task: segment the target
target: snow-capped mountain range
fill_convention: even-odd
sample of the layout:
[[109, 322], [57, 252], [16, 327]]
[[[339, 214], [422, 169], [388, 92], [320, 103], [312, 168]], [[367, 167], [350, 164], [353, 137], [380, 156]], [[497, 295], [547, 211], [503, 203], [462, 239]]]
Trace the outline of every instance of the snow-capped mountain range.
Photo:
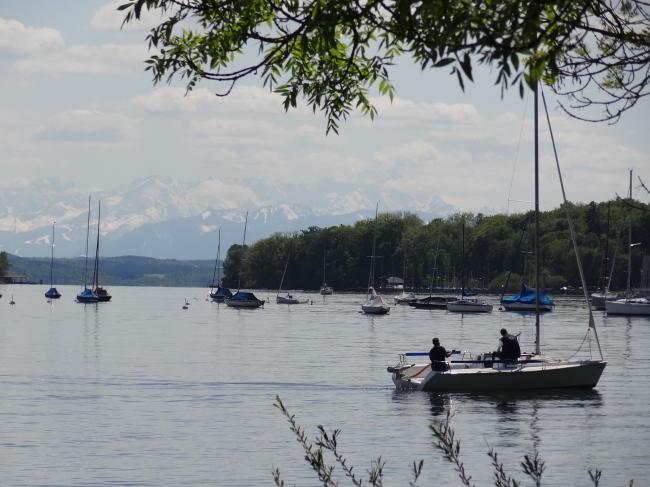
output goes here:
[[55, 254], [61, 258], [85, 254], [88, 211], [88, 197], [91, 192], [91, 248], [94, 248], [97, 228], [98, 202], [101, 201], [101, 254], [106, 256], [123, 255], [137, 255], [164, 258], [193, 259], [213, 258], [216, 252], [217, 230], [222, 231], [222, 250], [241, 241], [245, 214], [249, 210], [247, 242], [251, 243], [278, 231], [284, 232], [305, 229], [311, 226], [328, 226], [353, 223], [358, 220], [374, 216], [375, 203], [380, 200], [380, 211], [413, 211], [426, 220], [451, 214], [455, 209], [434, 195], [423, 200], [402, 192], [360, 183], [325, 180], [309, 184], [278, 183], [254, 179], [221, 179], [213, 177], [196, 183], [186, 183], [163, 176], [153, 176], [110, 190], [93, 190], [76, 186], [73, 182], [59, 178], [42, 179], [0, 188], [0, 250], [23, 256], [49, 256], [51, 251], [52, 223], [56, 221]]

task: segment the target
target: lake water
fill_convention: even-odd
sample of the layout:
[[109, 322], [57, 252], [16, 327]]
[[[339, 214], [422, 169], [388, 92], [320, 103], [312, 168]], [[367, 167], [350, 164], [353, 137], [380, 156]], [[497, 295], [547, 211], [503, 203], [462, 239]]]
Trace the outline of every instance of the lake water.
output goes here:
[[[0, 478], [6, 486], [167, 486], [190, 485], [248, 486], [273, 485], [271, 469], [278, 466], [287, 485], [318, 485], [284, 417], [272, 406], [277, 393], [313, 440], [319, 424], [341, 430], [340, 449], [363, 478], [371, 460], [380, 455], [386, 461], [385, 486], [408, 485], [411, 462], [424, 459], [424, 470], [419, 485], [461, 485], [453, 469], [433, 446], [428, 424], [441, 422], [450, 411], [465, 466], [477, 485], [493, 485], [487, 444], [495, 448], [511, 476], [524, 480], [518, 465], [524, 454], [537, 449], [548, 466], [543, 478], [546, 485], [588, 485], [587, 468], [603, 469], [602, 485], [646, 485], [650, 478], [650, 318], [608, 317], [595, 313], [603, 352], [609, 363], [596, 390], [554, 393], [478, 395], [396, 392], [385, 367], [396, 364], [399, 352], [429, 350], [431, 337], [439, 336], [444, 347], [476, 351], [495, 350], [501, 326], [521, 335], [522, 349], [532, 350], [534, 317], [495, 311], [489, 315], [462, 316], [442, 311], [423, 311], [395, 306], [387, 316], [371, 317], [357, 313], [364, 297], [352, 294], [312, 295], [313, 305], [269, 305], [257, 310], [235, 310], [206, 301], [206, 289], [112, 287], [113, 302], [87, 306], [73, 302], [78, 287], [59, 286], [64, 297], [50, 306], [43, 296], [47, 286], [3, 285], [0, 303]], [[556, 357], [568, 357], [578, 348], [585, 334], [587, 319], [581, 300], [558, 298], [556, 311], [542, 316], [544, 353]], [[272, 291], [259, 291], [258, 298], [274, 298]], [[188, 310], [181, 309], [185, 297], [191, 302]], [[588, 356], [586, 342], [579, 356]], [[9, 307], [12, 292], [17, 305]]]

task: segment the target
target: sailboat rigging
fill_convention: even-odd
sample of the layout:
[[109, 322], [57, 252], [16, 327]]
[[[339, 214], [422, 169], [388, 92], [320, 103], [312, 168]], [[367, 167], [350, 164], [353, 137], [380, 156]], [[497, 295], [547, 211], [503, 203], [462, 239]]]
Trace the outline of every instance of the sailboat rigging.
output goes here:
[[477, 298], [475, 293], [468, 293], [465, 289], [465, 260], [464, 247], [465, 221], [463, 218], [462, 233], [462, 259], [461, 282], [461, 300], [451, 301], [446, 304], [447, 310], [451, 312], [470, 313], [485, 313], [493, 311], [493, 305], [484, 300], [480, 300]]
[[[412, 356], [428, 356], [428, 352], [413, 352], [401, 354], [398, 366], [387, 368], [397, 389], [407, 389], [427, 391], [457, 391], [461, 392], [482, 391], [527, 390], [561, 388], [592, 388], [596, 386], [607, 364], [603, 357], [591, 308], [588, 306], [589, 320], [585, 340], [593, 333], [601, 359], [575, 360], [550, 359], [541, 355], [539, 293], [539, 259], [536, 259], [536, 304], [535, 353], [523, 353], [519, 359], [509, 360], [498, 359], [492, 353], [474, 354], [467, 352], [455, 352], [459, 359], [452, 358], [448, 363], [447, 371], [432, 371], [430, 363], [418, 365], [407, 363]], [[587, 289], [574, 230], [570, 215], [549, 117], [544, 99], [544, 104], [560, 182], [571, 237], [584, 292], [587, 300]], [[535, 249], [538, 249], [539, 186], [538, 103], [538, 86], [534, 90], [535, 100], [535, 212], [536, 222]]]
[[238, 291], [231, 297], [225, 299], [226, 306], [240, 308], [258, 308], [264, 305], [264, 301], [260, 300], [251, 292], [245, 292], [241, 291], [241, 278], [245, 247], [245, 242], [248, 212], [246, 214], [244, 232], [243, 240], [240, 257], [240, 262], [238, 282]]
[[327, 285], [326, 278], [325, 279], [326, 267], [326, 248], [324, 244], [323, 249], [323, 284], [320, 289], [320, 294], [323, 295], [332, 295], [333, 293], [333, 288]]
[[90, 217], [90, 213], [91, 197], [89, 196], [88, 210], [87, 225], [87, 236], [85, 257], [84, 278], [84, 290], [76, 296], [76, 301], [80, 303], [94, 303], [98, 302], [98, 297], [92, 290], [87, 287], [88, 254], [89, 248], [89, 239]]
[[[309, 299], [300, 300], [294, 297], [290, 292], [290, 261], [291, 257], [292, 247], [293, 240], [290, 241], [289, 251], [283, 274], [278, 292], [276, 296], [276, 304], [302, 304], [309, 303]], [[287, 292], [285, 296], [280, 296], [284, 279], [287, 274], [287, 269], [289, 270], [288, 279], [288, 287]]]
[[367, 290], [366, 302], [361, 308], [363, 313], [370, 314], [386, 314], [390, 311], [390, 307], [381, 295], [376, 293], [375, 288], [375, 277], [374, 273], [375, 269], [376, 249], [377, 226], [378, 218], [378, 204], [377, 202], [375, 221], [375, 225], [373, 237], [373, 244], [371, 258], [371, 262]]
[[[215, 263], [215, 267], [213, 277], [210, 294], [210, 298], [214, 301], [220, 303], [233, 296], [230, 289], [221, 286], [220, 269], [219, 265], [220, 257], [220, 236], [221, 228], [218, 231], [218, 244], [217, 255]], [[215, 283], [215, 274], [217, 275], [216, 286], [216, 292], [214, 291]]]
[[55, 248], [54, 239], [54, 227], [56, 222], [53, 222], [52, 236], [51, 265], [51, 275], [50, 284], [51, 286], [49, 290], [45, 293], [45, 297], [49, 299], [57, 299], [61, 297], [61, 295], [58, 291], [53, 285], [53, 275], [54, 253], [54, 246]]
[[99, 286], [99, 259], [100, 237], [100, 230], [101, 208], [101, 202], [99, 202], [98, 207], [98, 213], [97, 236], [96, 249], [94, 270], [92, 291], [96, 294], [98, 298], [98, 302], [106, 302], [111, 301], [112, 297], [105, 288]]
[[437, 242], [433, 266], [431, 270], [430, 283], [429, 289], [430, 293], [428, 297], [417, 300], [417, 301], [408, 303], [410, 307], [418, 309], [447, 309], [447, 303], [450, 302], [457, 301], [457, 297], [439, 296], [433, 296], [433, 285], [435, 272], [438, 270], [438, 261], [440, 242], [442, 227], [440, 227]]
[[[605, 301], [606, 314], [611, 315], [615, 314], [624, 315], [650, 316], [650, 299], [647, 297], [640, 297], [632, 295], [631, 277], [632, 269], [631, 265], [632, 257], [632, 248], [638, 244], [632, 244], [632, 215], [633, 207], [630, 205], [628, 239], [628, 266], [626, 296], [624, 299], [620, 299], [613, 301]], [[632, 170], [630, 170], [630, 183], [629, 190], [630, 204], [632, 201]]]

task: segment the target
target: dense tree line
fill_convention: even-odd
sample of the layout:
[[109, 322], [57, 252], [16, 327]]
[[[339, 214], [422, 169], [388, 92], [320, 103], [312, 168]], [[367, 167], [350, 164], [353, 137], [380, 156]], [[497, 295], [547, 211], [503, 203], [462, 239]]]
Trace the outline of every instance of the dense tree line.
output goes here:
[[0, 253], [0, 282], [2, 282], [2, 278], [8, 273], [11, 267], [11, 262], [10, 264], [7, 252], [3, 251], [1, 252]]
[[[534, 257], [531, 253], [534, 227], [532, 215], [519, 214], [486, 216], [482, 214], [458, 213], [446, 218], [424, 223], [417, 215], [409, 213], [383, 213], [378, 217], [376, 277], [384, 284], [389, 276], [403, 277], [406, 261], [406, 280], [409, 287], [428, 288], [435, 257], [437, 243], [440, 239], [434, 286], [459, 287], [464, 270], [466, 287], [489, 287], [498, 291], [505, 282], [505, 276], [515, 261], [508, 289], [516, 289], [523, 282], [533, 284]], [[241, 288], [278, 288], [291, 246], [290, 274], [285, 279], [285, 285], [295, 289], [317, 289], [323, 282], [323, 261], [327, 283], [336, 289], [365, 288], [369, 276], [374, 220], [363, 220], [352, 225], [324, 228], [313, 227], [294, 234], [277, 233], [246, 247], [241, 275]], [[606, 269], [616, 257], [611, 289], [624, 289], [627, 281], [627, 235], [629, 208], [616, 201], [585, 204], [570, 204], [570, 209], [587, 284], [591, 287], [603, 286]], [[542, 282], [546, 289], [555, 289], [567, 285], [580, 286], [579, 275], [564, 208], [557, 208], [540, 214], [540, 264]], [[632, 284], [639, 287], [642, 277], [641, 269], [646, 249], [650, 250], [650, 213], [633, 210], [633, 241], [642, 243], [632, 249]], [[224, 265], [224, 284], [235, 288], [238, 284], [242, 246], [234, 245], [229, 249]], [[611, 208], [610, 217], [607, 267], [604, 257], [607, 237], [608, 204]], [[465, 238], [465, 258], [463, 263], [463, 224]], [[645, 209], [649, 206], [636, 203]]]
[[[101, 285], [159, 286], [184, 287], [203, 287], [212, 282], [213, 273], [215, 264], [214, 260], [183, 261], [172, 259], [157, 259], [145, 257], [129, 256], [107, 257], [100, 260], [100, 273], [99, 280]], [[50, 258], [26, 258], [9, 255], [13, 272], [28, 274], [30, 280], [50, 284]], [[83, 285], [85, 259], [81, 258], [56, 258], [54, 269], [54, 285], [71, 284]], [[92, 283], [92, 271], [94, 260], [89, 260], [88, 286]]]

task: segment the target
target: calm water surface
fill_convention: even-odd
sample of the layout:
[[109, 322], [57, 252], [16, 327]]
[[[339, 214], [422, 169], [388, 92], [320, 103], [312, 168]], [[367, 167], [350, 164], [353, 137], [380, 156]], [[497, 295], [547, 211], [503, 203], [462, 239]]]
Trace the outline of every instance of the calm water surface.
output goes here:
[[[501, 326], [522, 334], [522, 348], [532, 350], [534, 317], [500, 312], [474, 316], [394, 307], [389, 315], [373, 318], [358, 313], [361, 295], [312, 295], [313, 305], [268, 305], [262, 309], [237, 311], [205, 300], [206, 289], [112, 287], [113, 302], [90, 305], [75, 304], [76, 286], [60, 286], [63, 298], [50, 307], [43, 296], [47, 286], [4, 286], [0, 287], [0, 473], [3, 486], [170, 486], [185, 485], [256, 486], [272, 484], [271, 469], [276, 466], [288, 485], [317, 485], [284, 418], [272, 405], [277, 393], [313, 440], [317, 425], [341, 429], [340, 448], [358, 473], [364, 474], [372, 459], [380, 455], [386, 461], [385, 486], [407, 485], [412, 461], [425, 459], [420, 485], [460, 485], [451, 465], [443, 462], [427, 427], [451, 414], [465, 464], [477, 485], [493, 485], [486, 443], [495, 448], [510, 474], [523, 480], [517, 463], [536, 448], [547, 463], [545, 485], [588, 485], [588, 467], [604, 470], [602, 485], [648, 484], [650, 477], [650, 319], [595, 316], [608, 367], [595, 391], [534, 394], [485, 395], [396, 393], [385, 367], [397, 363], [397, 352], [429, 349], [432, 336], [440, 337], [444, 347], [476, 351], [495, 350]], [[586, 330], [586, 312], [581, 306], [582, 300], [557, 298], [557, 310], [542, 317], [544, 352], [552, 357], [570, 357], [580, 345]], [[272, 292], [260, 291], [257, 296], [275, 298]], [[187, 311], [181, 309], [185, 297], [191, 302]], [[588, 357], [588, 342], [578, 356]], [[13, 292], [17, 305], [8, 305]]]

